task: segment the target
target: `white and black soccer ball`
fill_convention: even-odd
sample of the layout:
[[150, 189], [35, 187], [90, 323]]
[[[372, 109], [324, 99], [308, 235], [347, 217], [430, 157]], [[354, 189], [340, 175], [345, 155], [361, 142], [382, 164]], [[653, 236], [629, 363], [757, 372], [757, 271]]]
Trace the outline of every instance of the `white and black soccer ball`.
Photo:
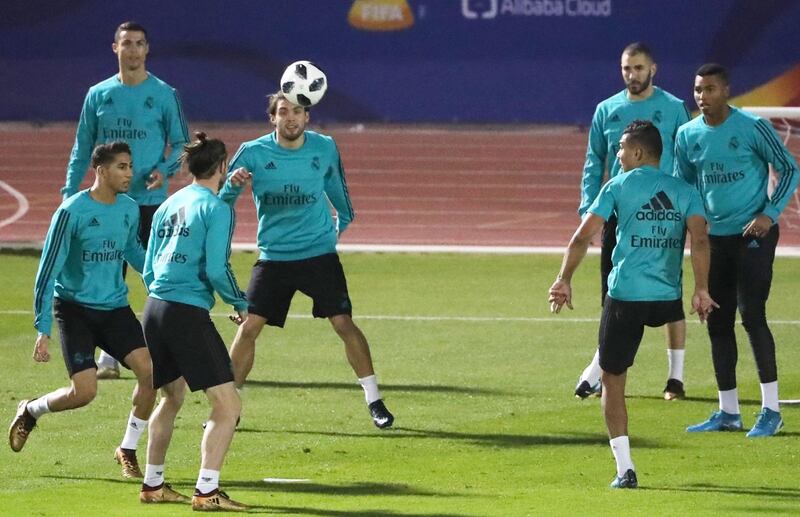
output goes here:
[[323, 71], [309, 61], [302, 60], [294, 62], [286, 68], [280, 80], [280, 87], [282, 92], [287, 99], [294, 104], [306, 107], [312, 106], [318, 103], [323, 97], [327, 88], [327, 78]]

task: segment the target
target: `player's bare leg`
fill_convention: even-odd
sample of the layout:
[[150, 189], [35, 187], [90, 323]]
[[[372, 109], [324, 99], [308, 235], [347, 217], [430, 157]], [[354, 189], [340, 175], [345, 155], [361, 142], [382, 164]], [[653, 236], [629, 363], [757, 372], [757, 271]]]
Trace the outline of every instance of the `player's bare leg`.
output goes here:
[[127, 421], [126, 430], [121, 443], [114, 453], [114, 458], [122, 468], [122, 476], [129, 478], [142, 478], [143, 474], [139, 466], [136, 451], [138, 447], [138, 442], [143, 432], [148, 427], [148, 421], [155, 405], [156, 391], [152, 386], [152, 365], [150, 356], [147, 348], [139, 348], [132, 351], [124, 358], [124, 362], [132, 369], [137, 379], [137, 383], [133, 391], [133, 409]]
[[233, 367], [236, 388], [242, 387], [254, 364], [256, 340], [266, 323], [266, 319], [261, 316], [253, 314], [248, 314], [247, 319], [240, 324], [233, 342], [230, 349], [230, 354]]
[[394, 418], [385, 406], [379, 391], [367, 339], [349, 315], [337, 315], [329, 318], [334, 329], [344, 343], [347, 359], [357, 376], [364, 391], [366, 400], [375, 425], [380, 428], [386, 428], [392, 425]]

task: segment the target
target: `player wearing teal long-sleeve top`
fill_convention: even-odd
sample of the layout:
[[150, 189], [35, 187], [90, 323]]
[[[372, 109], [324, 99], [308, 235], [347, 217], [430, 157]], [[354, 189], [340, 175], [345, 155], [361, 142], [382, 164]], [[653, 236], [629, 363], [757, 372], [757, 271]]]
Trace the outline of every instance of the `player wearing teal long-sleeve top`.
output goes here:
[[239, 312], [239, 318], [246, 318], [247, 301], [238, 286], [229, 264], [230, 247], [234, 226], [233, 209], [216, 196], [227, 171], [227, 153], [224, 143], [198, 132], [196, 141], [185, 147], [184, 158], [190, 173], [194, 176], [193, 182], [168, 198], [155, 214], [145, 264], [144, 277], [149, 289], [143, 320], [145, 336], [153, 364], [153, 386], [162, 389], [163, 397], [151, 418], [147, 462], [139, 499], [142, 503], [188, 502], [189, 498], [173, 490], [165, 481], [165, 461], [176, 417], [183, 404], [186, 384], [192, 391], [203, 390], [211, 406], [201, 445], [201, 467], [191, 504], [194, 510], [212, 511], [225, 510], [247, 510], [246, 506], [232, 500], [219, 490], [220, 471], [241, 411], [241, 401], [235, 388], [230, 356], [210, 316], [215, 291]]
[[[775, 343], [766, 318], [766, 303], [771, 289], [773, 260], [779, 237], [778, 219], [796, 189], [800, 176], [796, 162], [778, 138], [769, 122], [729, 105], [730, 88], [726, 69], [718, 64], [705, 64], [697, 72], [694, 84], [694, 98], [703, 114], [681, 127], [676, 138], [676, 174], [695, 186], [703, 197], [708, 215], [711, 250], [710, 293], [721, 306], [709, 319], [708, 328], [719, 399], [719, 408], [707, 421], [686, 428], [690, 432], [740, 430], [743, 426], [739, 408], [736, 373], [738, 355], [735, 332], [736, 312], [738, 308], [753, 351], [761, 386], [762, 410], [747, 437], [765, 437], [775, 435], [783, 425], [779, 404]], [[770, 163], [780, 179], [770, 195], [768, 188]]]
[[[344, 272], [336, 250], [337, 237], [347, 229], [354, 216], [339, 152], [333, 138], [306, 129], [310, 113], [302, 107], [293, 104], [279, 92], [270, 97], [268, 113], [275, 131], [260, 138], [243, 144], [232, 161], [227, 181], [219, 196], [233, 205], [246, 183], [251, 182], [258, 218], [258, 244], [261, 256], [254, 267], [248, 291], [248, 319], [240, 328], [231, 349], [237, 385], [242, 385], [253, 366], [256, 340], [264, 325], [283, 327], [295, 292], [299, 290], [313, 299], [313, 316], [328, 319], [344, 343], [347, 357], [362, 386], [374, 424], [380, 428], [391, 427], [394, 417], [386, 408], [379, 391], [367, 339], [352, 320], [352, 308]], [[331, 207], [337, 211], [336, 220], [331, 214]]]
[[142, 328], [128, 304], [127, 289], [121, 274], [121, 264], [124, 259], [141, 272], [145, 254], [138, 237], [138, 209], [135, 202], [125, 194], [132, 178], [130, 147], [122, 141], [98, 146], [91, 155], [96, 174], [94, 186], [70, 197], [56, 210], [45, 242], [34, 287], [34, 324], [38, 332], [33, 357], [36, 362], [48, 362], [53, 307], [60, 333], [63, 356], [72, 385], [30, 401], [21, 401], [9, 432], [11, 449], [21, 450], [38, 419], [45, 413], [79, 408], [91, 402], [97, 391], [95, 348], [100, 347], [134, 371], [138, 382], [133, 397], [133, 407], [122, 442], [114, 453], [125, 477], [142, 477], [136, 456], [139, 437], [146, 427], [155, 401], [150, 356], [146, 348]]
[[[166, 83], [147, 72], [145, 64], [149, 49], [145, 27], [133, 22], [125, 22], [116, 29], [112, 48], [118, 59], [118, 73], [90, 88], [85, 98], [78, 125], [74, 144], [67, 169], [65, 185], [61, 191], [65, 199], [75, 193], [84, 177], [92, 148], [97, 144], [117, 140], [127, 141], [133, 153], [133, 176], [128, 194], [140, 205], [140, 238], [146, 249], [153, 212], [167, 196], [169, 178], [179, 170], [179, 156], [188, 138], [187, 128], [177, 91]], [[119, 374], [118, 365], [104, 353], [100, 353], [98, 374], [99, 378], [117, 378]]]
[[[595, 200], [607, 176], [609, 180], [621, 173], [621, 165], [617, 155], [619, 142], [623, 131], [633, 120], [649, 120], [659, 129], [663, 150], [660, 162], [660, 170], [672, 171], [674, 140], [678, 128], [690, 118], [683, 101], [654, 85], [653, 80], [657, 67], [650, 49], [641, 43], [632, 43], [623, 50], [621, 61], [621, 73], [627, 88], [598, 104], [591, 124], [581, 187], [581, 198], [578, 212], [582, 217]], [[668, 400], [684, 398], [683, 373], [685, 338], [685, 321], [678, 321], [667, 324], [667, 335], [669, 368], [664, 396]], [[616, 216], [612, 215], [606, 222], [601, 233], [601, 305], [608, 291], [608, 277], [612, 268], [612, 253], [616, 244]], [[585, 398], [599, 390], [601, 374], [598, 352], [582, 373], [575, 389], [575, 396]]]

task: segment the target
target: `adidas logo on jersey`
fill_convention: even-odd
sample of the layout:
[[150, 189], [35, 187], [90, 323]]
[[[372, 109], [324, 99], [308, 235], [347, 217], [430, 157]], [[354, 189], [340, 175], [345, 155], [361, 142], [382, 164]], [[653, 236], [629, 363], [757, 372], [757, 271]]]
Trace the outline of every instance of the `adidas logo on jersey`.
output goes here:
[[96, 217], [92, 217], [91, 221], [90, 221], [88, 226], [91, 227], [96, 227], [100, 225], [100, 224], [97, 218]]
[[636, 219], [642, 221], [642, 220], [651, 221], [682, 221], [682, 214], [675, 210], [671, 201], [664, 191], [659, 191], [655, 196], [651, 198], [649, 202], [644, 204], [636, 214]]
[[695, 143], [694, 148], [693, 146], [693, 151], [697, 152], [702, 150], [701, 145], [700, 147], [699, 143]]
[[113, 98], [109, 96], [104, 100], [103, 105], [113, 105]]
[[277, 168], [276, 164], [272, 161], [270, 161], [265, 165], [265, 169], [270, 170], [276, 170]]
[[620, 122], [620, 118], [616, 113], [610, 118], [610, 122]]

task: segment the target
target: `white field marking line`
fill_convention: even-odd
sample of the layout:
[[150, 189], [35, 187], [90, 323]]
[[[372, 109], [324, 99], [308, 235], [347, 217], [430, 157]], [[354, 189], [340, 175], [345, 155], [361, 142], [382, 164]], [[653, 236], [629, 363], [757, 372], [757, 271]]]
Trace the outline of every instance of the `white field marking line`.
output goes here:
[[[412, 315], [408, 316], [398, 315], [362, 315], [358, 314], [354, 316], [354, 320], [393, 321], [446, 322], [496, 323], [509, 322], [532, 323], [599, 323], [599, 317], [587, 318], [565, 317], [556, 316], [550, 317], [515, 317], [493, 316], [430, 316]], [[0, 315], [20, 315], [33, 316], [33, 310], [0, 310]], [[768, 320], [768, 324], [781, 325], [800, 325], [800, 320]], [[303, 314], [290, 314], [286, 317], [291, 319], [310, 320], [315, 318], [311, 315]], [[233, 313], [233, 309], [229, 312], [210, 312], [211, 316], [217, 318], [226, 318]], [[687, 318], [687, 322], [700, 323], [696, 318]], [[142, 312], [136, 312], [137, 316], [142, 317]]]
[[311, 481], [310, 479], [292, 478], [272, 478], [268, 477], [263, 479], [263, 482], [273, 484], [295, 484], [310, 483]]
[[15, 198], [18, 204], [17, 211], [11, 216], [0, 221], [0, 228], [9, 225], [13, 223], [25, 215], [29, 209], [29, 205], [28, 201], [24, 195], [12, 187], [4, 181], [0, 180], [0, 187], [9, 193], [13, 197]]

